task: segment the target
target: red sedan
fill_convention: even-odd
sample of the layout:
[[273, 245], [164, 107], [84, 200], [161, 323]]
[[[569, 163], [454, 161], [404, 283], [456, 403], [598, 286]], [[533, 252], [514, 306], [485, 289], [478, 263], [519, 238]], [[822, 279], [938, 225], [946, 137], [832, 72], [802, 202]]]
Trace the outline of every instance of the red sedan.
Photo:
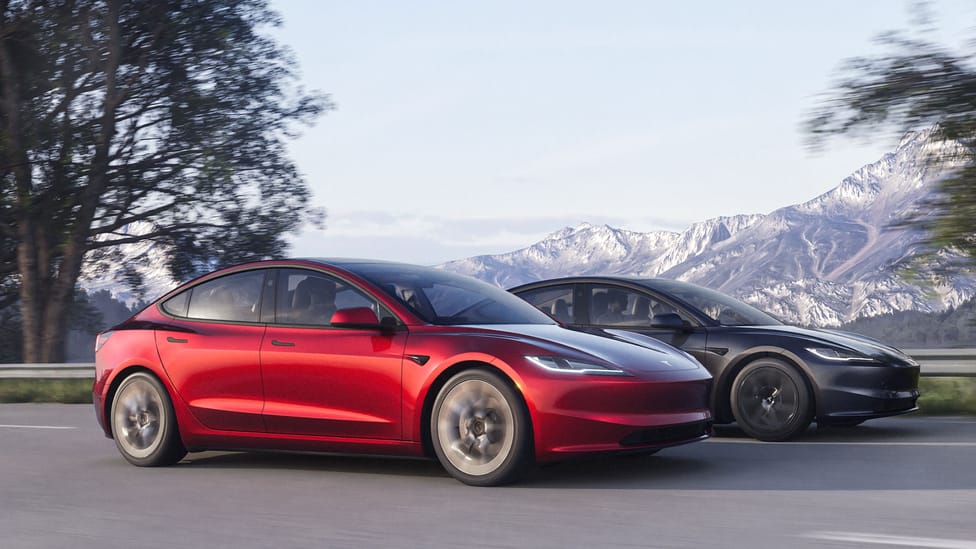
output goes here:
[[563, 328], [520, 298], [474, 279], [430, 268], [376, 261], [342, 260], [284, 260], [246, 264], [211, 273], [176, 288], [128, 320], [97, 337], [94, 407], [100, 425], [129, 462], [143, 467], [178, 463], [189, 452], [207, 450], [278, 450], [357, 453], [436, 457], [453, 477], [471, 485], [494, 485], [515, 481], [537, 463], [596, 453], [653, 452], [661, 448], [701, 440], [710, 434], [709, 390], [712, 377], [688, 354], [649, 338], [638, 345]]

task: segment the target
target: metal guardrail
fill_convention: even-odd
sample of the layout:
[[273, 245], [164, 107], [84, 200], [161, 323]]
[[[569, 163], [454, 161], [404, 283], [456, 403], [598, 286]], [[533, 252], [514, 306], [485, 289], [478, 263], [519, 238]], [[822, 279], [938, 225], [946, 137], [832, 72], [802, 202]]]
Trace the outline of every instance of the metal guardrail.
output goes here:
[[[976, 377], [976, 348], [962, 348], [958, 349], [905, 349], [906, 354], [912, 356], [921, 366], [921, 376], [926, 377]], [[94, 363], [70, 363], [68, 364], [0, 364], [0, 379], [94, 379]]]
[[94, 363], [66, 363], [62, 364], [40, 363], [33, 364], [0, 364], [0, 379], [94, 379]]
[[907, 349], [903, 351], [917, 361], [921, 366], [921, 375], [927, 377], [976, 377], [976, 348], [959, 348], [957, 349]]

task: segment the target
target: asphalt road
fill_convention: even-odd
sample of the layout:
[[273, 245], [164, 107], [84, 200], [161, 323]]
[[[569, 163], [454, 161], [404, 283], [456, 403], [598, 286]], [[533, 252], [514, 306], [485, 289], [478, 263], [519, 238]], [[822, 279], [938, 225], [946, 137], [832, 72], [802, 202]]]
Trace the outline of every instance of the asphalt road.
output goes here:
[[852, 429], [811, 429], [794, 443], [757, 443], [728, 428], [709, 441], [665, 450], [653, 457], [603, 459], [566, 463], [537, 470], [525, 483], [503, 488], [470, 488], [451, 479], [436, 462], [358, 457], [224, 453], [192, 454], [175, 468], [143, 469], [128, 465], [97, 428], [91, 407], [83, 405], [0, 405], [0, 549], [24, 548], [287, 547], [341, 548], [382, 547], [522, 548], [613, 547], [697, 548], [916, 547], [976, 549], [976, 418], [899, 417], [871, 421]]

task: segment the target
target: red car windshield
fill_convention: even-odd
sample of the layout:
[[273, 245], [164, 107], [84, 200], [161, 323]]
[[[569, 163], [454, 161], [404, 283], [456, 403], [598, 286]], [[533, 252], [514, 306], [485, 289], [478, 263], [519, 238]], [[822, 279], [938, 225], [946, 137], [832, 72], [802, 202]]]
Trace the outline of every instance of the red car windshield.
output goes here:
[[430, 268], [393, 264], [363, 264], [343, 265], [347, 269], [366, 279], [406, 305], [418, 316], [431, 324], [445, 325], [508, 324], [555, 324], [552, 319], [521, 299], [499, 288], [469, 277]]

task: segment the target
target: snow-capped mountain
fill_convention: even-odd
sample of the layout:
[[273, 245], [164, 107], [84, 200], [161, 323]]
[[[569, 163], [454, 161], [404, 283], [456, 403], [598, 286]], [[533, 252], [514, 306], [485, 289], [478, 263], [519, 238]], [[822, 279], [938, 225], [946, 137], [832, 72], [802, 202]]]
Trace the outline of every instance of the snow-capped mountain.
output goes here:
[[[935, 288], [913, 284], [899, 277], [895, 267], [915, 255], [921, 234], [909, 229], [891, 229], [891, 223], [916, 210], [943, 174], [924, 161], [925, 156], [953, 146], [930, 139], [930, 131], [907, 134], [895, 151], [853, 173], [832, 190], [804, 203], [785, 207], [765, 215], [755, 214], [714, 218], [694, 224], [682, 232], [660, 231], [643, 233], [587, 223], [554, 232], [536, 244], [507, 254], [474, 257], [445, 263], [440, 268], [468, 274], [503, 287], [546, 278], [575, 275], [602, 274], [671, 278], [689, 281], [729, 293], [793, 323], [833, 327], [856, 318], [904, 310], [939, 311], [959, 304], [976, 294], [976, 274], [956, 275]], [[166, 270], [167, 250], [160, 244], [145, 241], [121, 245], [116, 255], [86, 264], [79, 284], [89, 291], [105, 290], [130, 306], [141, 298], [154, 299], [177, 285]], [[141, 293], [123, 283], [126, 270], [138, 273], [144, 285]], [[135, 224], [125, 230], [137, 235], [152, 228]]]
[[680, 233], [667, 231], [639, 233], [587, 223], [555, 232], [532, 246], [506, 254], [475, 257], [446, 263], [440, 268], [471, 275], [504, 287], [541, 279], [570, 275], [609, 274], [680, 279], [723, 291], [794, 323], [832, 327], [856, 318], [903, 310], [938, 311], [965, 301], [976, 293], [976, 276], [957, 275], [934, 289], [908, 283], [897, 275], [896, 266], [914, 255], [921, 235], [912, 229], [891, 229], [891, 223], [914, 211], [943, 174], [924, 161], [926, 154], [937, 154], [954, 145], [933, 140], [927, 131], [907, 134], [895, 151], [853, 173], [834, 189], [807, 202], [782, 208], [767, 215], [744, 215], [717, 218], [697, 223]]

